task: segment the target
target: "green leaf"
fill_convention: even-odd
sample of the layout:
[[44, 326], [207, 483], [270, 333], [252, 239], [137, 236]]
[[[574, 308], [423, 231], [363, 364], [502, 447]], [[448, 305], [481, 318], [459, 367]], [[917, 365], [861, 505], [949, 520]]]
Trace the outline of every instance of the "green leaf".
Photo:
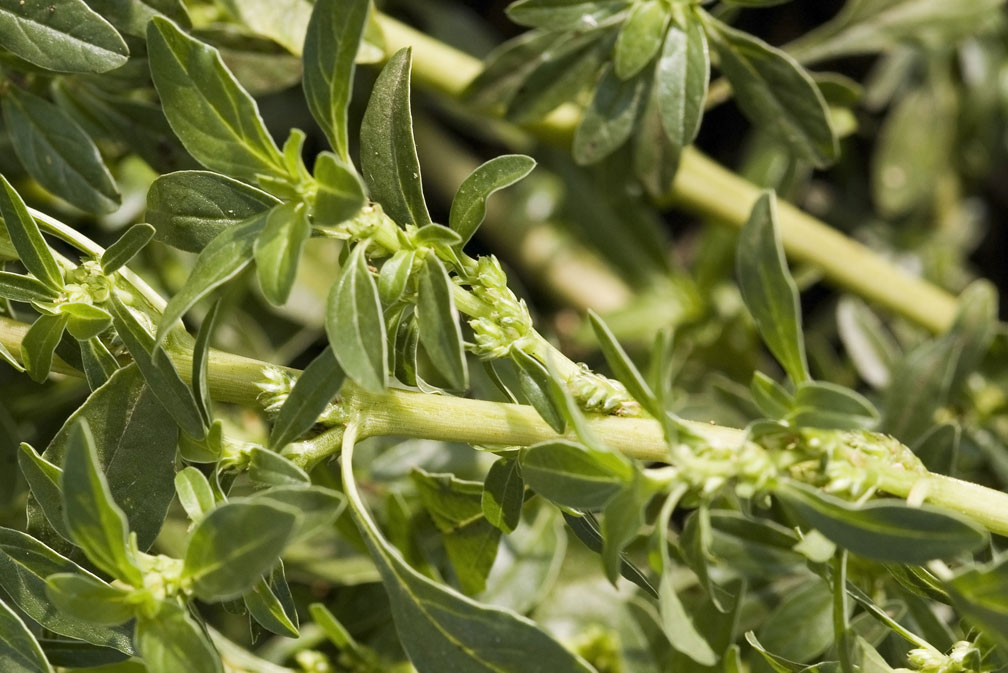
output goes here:
[[714, 537], [710, 509], [706, 503], [702, 503], [687, 519], [683, 527], [679, 543], [684, 561], [695, 573], [712, 604], [721, 613], [727, 612], [725, 591], [712, 579], [710, 571], [710, 562], [713, 558], [712, 550]]
[[367, 266], [364, 256], [365, 246], [358, 244], [351, 253], [340, 273], [339, 279], [329, 293], [326, 309], [326, 329], [329, 341], [341, 368], [349, 378], [366, 390], [377, 392], [384, 390], [387, 378], [387, 345], [384, 320], [376, 285]]
[[286, 510], [297, 512], [299, 516], [296, 521], [291, 540], [301, 539], [331, 524], [340, 514], [345, 504], [344, 496], [337, 491], [325, 487], [300, 484], [275, 486], [257, 492], [248, 499], [253, 502], [266, 501]]
[[243, 601], [250, 614], [263, 628], [275, 634], [295, 638], [300, 635], [298, 629], [299, 622], [293, 598], [285, 577], [281, 561], [267, 577], [263, 577], [247, 592], [243, 596]]
[[350, 163], [345, 163], [329, 152], [321, 152], [316, 159], [314, 167], [315, 175], [318, 185], [313, 208], [313, 216], [316, 223], [323, 226], [339, 224], [356, 215], [366, 203], [365, 191], [359, 177], [350, 167]]
[[888, 385], [892, 368], [898, 358], [899, 348], [890, 334], [886, 332], [879, 317], [861, 300], [851, 297], [842, 297], [837, 306], [837, 331], [847, 353], [862, 379], [875, 388], [883, 388]]
[[512, 533], [520, 522], [525, 493], [524, 482], [520, 473], [518, 461], [514, 458], [500, 457], [490, 468], [485, 479], [481, 499], [482, 511], [487, 520], [495, 527], [506, 533]]
[[314, 6], [304, 42], [303, 59], [304, 72], [302, 82], [309, 109], [343, 163], [350, 165], [347, 125], [347, 109], [353, 88], [355, 60], [367, 22], [370, 0], [318, 0]]
[[111, 324], [111, 316], [107, 311], [90, 303], [78, 302], [70, 302], [59, 305], [60, 314], [69, 318], [65, 328], [73, 337], [80, 341], [86, 341], [96, 337], [107, 329]]
[[520, 389], [525, 397], [541, 416], [559, 435], [566, 432], [567, 422], [559, 396], [554, 390], [559, 384], [555, 382], [543, 365], [519, 348], [512, 348], [509, 355], [518, 368]]
[[[825, 652], [834, 643], [833, 614], [833, 596], [829, 587], [822, 579], [814, 578], [790, 593], [766, 619], [761, 626], [758, 633], [760, 643], [768, 650], [781, 657], [797, 662], [809, 662]], [[794, 636], [800, 632], [800, 639]]]
[[255, 501], [231, 501], [217, 507], [198, 522], [191, 536], [184, 557], [183, 579], [191, 581], [195, 594], [202, 599], [210, 601], [226, 600], [239, 596], [253, 586], [261, 576], [272, 568], [290, 537], [298, 517], [296, 510], [260, 499]]
[[36, 222], [30, 215], [24, 202], [4, 176], [0, 174], [0, 184], [3, 188], [0, 192], [0, 212], [12, 245], [17, 252], [18, 258], [28, 271], [53, 291], [60, 292], [65, 287], [62, 274], [54, 256], [43, 238]]
[[80, 418], [70, 427], [61, 483], [64, 500], [64, 517], [67, 528], [76, 544], [80, 546], [90, 560], [103, 571], [136, 587], [143, 586], [143, 575], [134, 558], [127, 539], [128, 530], [126, 516], [114, 501], [106, 478], [100, 468], [90, 427], [84, 418]]
[[656, 541], [659, 551], [661, 580], [659, 586], [659, 609], [663, 631], [671, 646], [689, 657], [698, 664], [710, 666], [717, 662], [717, 657], [704, 637], [699, 632], [680, 601], [674, 584], [667, 536], [672, 514], [684, 491], [684, 486], [668, 495], [655, 523]]
[[420, 574], [406, 563], [398, 552], [384, 539], [361, 501], [352, 471], [353, 430], [345, 439], [341, 457], [343, 485], [350, 504], [350, 512], [378, 568], [390, 600], [393, 618], [403, 649], [419, 673], [438, 673], [449, 669], [471, 673], [588, 673], [593, 670], [580, 658], [569, 652], [531, 621], [511, 611], [480, 604]]
[[776, 211], [776, 199], [772, 192], [765, 192], [754, 205], [750, 216], [739, 235], [736, 251], [736, 272], [742, 297], [765, 343], [791, 379], [796, 384], [810, 380], [801, 325], [801, 313], [797, 287], [787, 268], [781, 243]]
[[464, 390], [468, 384], [468, 371], [459, 323], [459, 318], [452, 294], [453, 285], [440, 259], [435, 254], [428, 254], [418, 273], [418, 283], [416, 317], [420, 341], [432, 363], [453, 389]]
[[518, 0], [507, 7], [507, 15], [514, 22], [525, 26], [546, 28], [552, 30], [560, 28], [569, 28], [590, 29], [600, 21], [630, 5], [629, 0]]
[[38, 455], [30, 445], [22, 442], [18, 456], [19, 466], [31, 490], [32, 495], [45, 517], [52, 527], [60, 536], [68, 541], [72, 539], [64, 521], [62, 492], [60, 486], [62, 478], [62, 469]]
[[184, 286], [172, 296], [164, 310], [158, 328], [155, 344], [161, 344], [169, 332], [188, 310], [201, 299], [236, 276], [251, 263], [256, 239], [263, 230], [270, 215], [285, 206], [281, 204], [264, 214], [260, 214], [224, 230], [208, 243], [197, 259]]
[[30, 276], [23, 275], [0, 271], [0, 296], [9, 300], [23, 303], [40, 302], [51, 302], [58, 297], [58, 293], [44, 283]]
[[664, 407], [620, 344], [613, 333], [598, 314], [589, 308], [588, 314], [589, 320], [604, 357], [611, 370], [630, 395], [656, 419], [661, 419], [667, 414]]
[[194, 399], [203, 419], [207, 426], [212, 425], [213, 421], [212, 401], [209, 387], [208, 372], [211, 339], [221, 310], [222, 303], [219, 299], [204, 317], [200, 325], [193, 348], [191, 383]]
[[104, 344], [97, 338], [94, 338], [79, 342], [82, 364], [88, 384], [92, 391], [104, 384], [113, 373], [119, 369], [119, 363]]
[[857, 392], [843, 386], [826, 382], [813, 381], [800, 384], [797, 388], [787, 420], [796, 427], [808, 427], [846, 429], [871, 429], [879, 423], [880, 415], [872, 403]]
[[174, 480], [175, 489], [180, 503], [191, 521], [196, 521], [200, 519], [213, 509], [215, 504], [215, 496], [208, 480], [198, 469], [192, 466], [188, 466], [176, 473]]
[[417, 257], [417, 250], [402, 249], [397, 251], [387, 260], [383, 263], [380, 270], [377, 284], [380, 299], [384, 305], [390, 305], [394, 303], [404, 294], [413, 271], [414, 263]]
[[710, 63], [706, 33], [693, 12], [685, 14], [686, 25], [684, 30], [674, 25], [669, 28], [656, 68], [655, 81], [655, 97], [663, 131], [673, 146], [681, 148], [690, 144], [698, 133], [702, 119], [710, 75]]
[[184, 608], [174, 601], [159, 601], [156, 614], [138, 619], [135, 638], [137, 648], [149, 673], [177, 673], [182, 670], [191, 673], [225, 673], [219, 655], [202, 628]]
[[154, 339], [131, 310], [113, 295], [110, 305], [115, 331], [127, 348], [149, 388], [168, 414], [186, 434], [201, 440], [206, 434], [206, 424], [190, 388], [182, 380], [174, 364], [162, 350], [156, 347]]
[[180, 171], [157, 177], [148, 192], [146, 218], [156, 229], [156, 239], [174, 247], [193, 252], [199, 252], [222, 232], [268, 210], [280, 202], [265, 192], [220, 174], [203, 171]]
[[615, 45], [613, 63], [615, 72], [618, 77], [625, 80], [631, 78], [639, 72], [654, 58], [661, 46], [671, 14], [670, 6], [660, 0], [646, 0], [633, 6], [627, 19], [621, 28]]
[[115, 587], [90, 576], [76, 573], [58, 573], [47, 577], [46, 594], [59, 610], [73, 617], [98, 624], [121, 624], [132, 619], [137, 607], [128, 601], [129, 592], [123, 588]]
[[784, 387], [762, 372], [756, 371], [753, 375], [750, 384], [750, 390], [754, 402], [761, 412], [771, 419], [783, 419], [790, 411], [794, 402], [794, 398]]
[[5, 673], [53, 673], [53, 669], [46, 659], [42, 650], [37, 640], [19, 616], [0, 599], [0, 662], [3, 662]]
[[21, 2], [17, 0], [1, 0], [0, 5], [0, 45], [29, 62], [46, 69], [61, 72], [100, 73], [115, 69], [126, 63], [129, 51], [124, 41], [110, 24], [81, 0], [52, 0], [48, 2]]
[[275, 306], [280, 306], [286, 303], [294, 283], [304, 246], [311, 234], [311, 228], [303, 204], [295, 202], [288, 202], [272, 208], [267, 215], [264, 227], [255, 239], [253, 251], [259, 285], [266, 299]]
[[625, 80], [618, 77], [612, 67], [607, 67], [596, 85], [593, 95], [574, 134], [572, 154], [578, 164], [585, 165], [596, 163], [621, 147], [630, 136], [639, 115], [639, 109], [648, 91], [649, 78], [641, 77]]
[[614, 585], [621, 572], [623, 558], [623, 550], [635, 539], [644, 523], [644, 509], [654, 493], [643, 484], [638, 474], [634, 479], [622, 489], [605, 505], [602, 522], [602, 534], [603, 544], [601, 553], [605, 575]]
[[[596, 519], [591, 513], [584, 513], [580, 516], [576, 516], [568, 512], [562, 512], [565, 522], [578, 539], [591, 551], [601, 554], [604, 544], [601, 528]], [[650, 582], [647, 575], [632, 563], [625, 554], [621, 554], [620, 573], [623, 577], [643, 589], [653, 598], [657, 599], [659, 595], [658, 591]]]
[[1001, 647], [1008, 648], [1008, 569], [1008, 562], [1002, 560], [986, 566], [967, 566], [946, 584], [955, 607], [972, 622], [976, 624]]
[[520, 457], [521, 473], [526, 484], [539, 494], [560, 505], [585, 510], [601, 510], [623, 489], [628, 486], [633, 477], [633, 468], [620, 454], [595, 450], [567, 440], [559, 439], [541, 442], [521, 451]]
[[109, 627], [82, 620], [58, 610], [54, 610], [46, 592], [46, 578], [58, 573], [74, 573], [86, 576], [91, 576], [75, 563], [65, 558], [34, 538], [22, 532], [0, 527], [0, 587], [21, 611], [49, 631], [65, 637], [81, 640], [129, 654], [134, 652], [131, 640], [132, 626]]
[[224, 5], [255, 33], [272, 40], [297, 57], [301, 55], [313, 5], [307, 0], [224, 0]]
[[148, 26], [147, 37], [151, 73], [169, 124], [191, 155], [207, 168], [252, 181], [260, 174], [287, 177], [287, 170], [278, 148], [266, 129], [255, 102], [225, 67], [217, 50], [182, 33], [174, 23], [162, 18], [153, 18]]
[[[601, 37], [596, 39], [587, 39], [585, 45], [573, 50], [560, 49], [558, 54], [538, 64], [508, 102], [506, 115], [509, 120], [521, 124], [529, 123], [539, 120], [561, 105], [574, 99], [586, 88], [593, 84], [613, 40]], [[572, 40], [575, 44], [580, 41]]]
[[101, 269], [106, 275], [111, 274], [129, 262], [153, 237], [155, 233], [155, 228], [149, 224], [140, 223], [132, 226], [103, 253], [100, 259]]
[[380, 203], [387, 214], [400, 225], [412, 223], [419, 227], [432, 223], [423, 196], [419, 165], [413, 136], [410, 99], [411, 48], [404, 48], [390, 58], [377, 78], [361, 124], [360, 138], [361, 148], [360, 154], [364, 180], [370, 190], [371, 198]]
[[853, 552], [878, 561], [920, 564], [933, 559], [958, 555], [986, 544], [988, 533], [972, 521], [950, 511], [928, 506], [910, 507], [901, 501], [891, 500], [869, 502], [859, 506], [820, 492], [799, 482], [790, 482], [774, 491], [813, 527], [832, 541]]
[[40, 383], [46, 379], [51, 369], [54, 352], [62, 336], [70, 317], [62, 313], [57, 315], [39, 315], [25, 334], [21, 342], [21, 359], [26, 371], [33, 380]]
[[311, 484], [311, 479], [305, 471], [289, 460], [278, 453], [259, 447], [253, 447], [248, 453], [249, 458], [248, 471], [249, 478], [256, 483], [276, 486], [283, 485], [303, 486]]
[[167, 18], [184, 27], [189, 27], [188, 14], [181, 0], [88, 0], [88, 4], [96, 11], [122, 32], [138, 37], [145, 37], [147, 25], [152, 18], [158, 16]]
[[839, 151], [836, 134], [831, 126], [826, 103], [811, 77], [793, 57], [747, 33], [739, 31], [717, 22], [709, 33], [720, 59], [719, 66], [733, 88], [739, 107], [748, 118], [787, 146], [798, 158], [806, 160], [818, 167], [828, 166], [837, 156]]
[[69, 115], [56, 105], [15, 87], [4, 96], [2, 101], [3, 115], [16, 154], [27, 172], [49, 191], [86, 211], [93, 213], [111, 213], [119, 207], [121, 198], [114, 180], [105, 165], [94, 141]]
[[462, 237], [462, 246], [470, 240], [486, 216], [486, 206], [488, 198], [497, 191], [514, 184], [529, 174], [536, 165], [535, 160], [528, 156], [513, 154], [499, 156], [486, 162], [474, 170], [461, 184], [452, 201], [449, 218], [449, 226]]
[[290, 394], [281, 407], [269, 435], [269, 447], [277, 451], [296, 439], [312, 427], [326, 407], [341, 388], [346, 376], [336, 359], [332, 348], [326, 348], [309, 364], [298, 378]]
[[683, 148], [680, 144], [671, 141], [666, 131], [659, 104], [658, 87], [653, 85], [640, 116], [632, 143], [632, 161], [634, 174], [649, 195], [657, 199], [665, 198], [671, 189]]
[[463, 481], [450, 474], [430, 474], [415, 467], [410, 475], [417, 488], [421, 502], [443, 536], [445, 548], [453, 570], [464, 593], [470, 595], [480, 594], [485, 588], [487, 577], [496, 558], [501, 531], [484, 517], [482, 503], [483, 486], [478, 482]]
[[126, 512], [130, 530], [136, 534], [139, 548], [144, 551], [152, 544], [160, 529], [174, 495], [172, 482], [178, 432], [171, 417], [165, 414], [162, 405], [135, 365], [130, 365], [117, 371], [70, 416], [45, 450], [44, 457], [54, 465], [63, 464], [70, 445], [70, 439], [79, 419], [86, 421], [91, 432], [100, 467], [106, 478], [113, 498]]

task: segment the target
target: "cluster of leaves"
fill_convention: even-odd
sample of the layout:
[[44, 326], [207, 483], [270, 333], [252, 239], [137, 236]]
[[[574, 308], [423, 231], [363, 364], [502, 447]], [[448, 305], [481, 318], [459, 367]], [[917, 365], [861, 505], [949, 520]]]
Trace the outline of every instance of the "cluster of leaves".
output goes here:
[[[3, 334], [19, 329], [17, 356], [0, 344], [0, 356], [54, 393], [53, 371], [84, 373], [87, 396], [59, 419], [51, 407], [23, 415], [60, 428], [41, 454], [26, 443], [10, 452], [24, 483], [2, 499], [18, 510], [0, 530], [0, 661], [19, 673], [71, 668], [153, 673], [300, 670], [534, 671], [891, 670], [891, 661], [928, 673], [996, 670], [1008, 663], [1008, 569], [1000, 539], [969, 517], [936, 507], [872, 497], [894, 470], [924, 480], [929, 471], [1004, 485], [1008, 403], [995, 389], [1002, 347], [993, 288], [979, 281], [964, 292], [958, 319], [946, 334], [929, 340], [897, 321], [891, 331], [865, 304], [847, 297], [838, 305], [835, 332], [867, 387], [810, 359], [797, 285], [783, 257], [774, 193], [761, 196], [730, 252], [733, 304], [701, 315], [676, 338], [659, 332], [646, 370], [638, 367], [603, 319], [589, 311], [589, 326], [613, 381], [571, 363], [539, 334], [494, 257], [469, 257], [463, 249], [485, 220], [489, 195], [528, 176], [536, 162], [524, 155], [501, 155], [468, 174], [447, 209], [447, 226], [435, 223], [422, 189], [410, 100], [411, 50], [390, 54], [362, 111], [357, 168], [350, 134], [356, 61], [372, 59], [382, 41], [369, 0], [195, 3], [56, 0], [46, 5], [0, 1], [4, 125], [19, 166], [3, 165], [0, 242]], [[798, 62], [888, 49], [923, 26], [936, 29], [921, 48], [966, 34], [993, 1], [952, 8], [927, 0], [852, 1], [834, 20], [785, 52], [727, 24], [733, 10], [665, 0], [519, 0], [508, 16], [535, 29], [495, 53], [467, 93], [518, 122], [534, 122], [593, 88], [572, 146], [576, 164], [599, 162], [632, 138], [637, 175], [651, 193], [666, 192], [682, 151], [696, 136], [708, 90], [708, 42], [743, 111], [792, 164], [825, 166], [839, 151], [824, 91]], [[249, 310], [234, 299], [253, 269], [260, 319], [292, 302], [305, 269], [326, 278], [317, 307], [326, 341], [296, 378], [280, 365], [212, 353], [227, 320]], [[405, 418], [403, 387], [439, 395], [443, 436], [468, 438], [463, 392], [530, 405], [558, 436], [537, 442], [516, 430], [482, 453], [438, 443], [367, 441], [371, 418]], [[692, 384], [681, 354], [718, 346], [738, 326], [759, 336], [787, 380], [759, 372], [721, 381], [722, 409], [746, 430], [705, 429], [687, 421], [683, 394]], [[253, 53], [284, 69], [301, 70], [305, 105], [330, 148], [304, 162], [307, 133], [294, 128], [278, 147], [252, 97], [223, 59], [249, 74]], [[50, 215], [29, 208], [10, 180], [61, 198], [50, 209], [131, 218], [107, 163], [133, 152], [149, 163], [146, 215], [104, 249]], [[166, 302], [129, 268], [157, 258], [152, 239], [196, 256]], [[622, 454], [607, 427], [624, 427], [632, 455], [642, 426], [660, 431], [653, 463]], [[313, 262], [309, 248], [335, 240], [342, 244], [337, 272]], [[265, 409], [269, 431], [217, 403], [215, 397]], [[20, 438], [22, 418], [4, 392], [0, 425]], [[901, 214], [914, 205], [882, 185], [879, 209]], [[179, 322], [215, 296], [193, 339]], [[299, 626], [310, 613], [317, 638]], [[339, 467], [320, 461], [342, 449]]]

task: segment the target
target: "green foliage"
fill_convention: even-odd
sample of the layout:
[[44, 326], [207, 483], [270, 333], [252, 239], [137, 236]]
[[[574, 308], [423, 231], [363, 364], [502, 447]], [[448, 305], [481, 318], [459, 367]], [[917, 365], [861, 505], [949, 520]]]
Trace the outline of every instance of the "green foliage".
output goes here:
[[[461, 13], [451, 0], [410, 4], [361, 0], [58, 0], [0, 3], [0, 359], [0, 668], [5, 672], [198, 673], [440, 672], [879, 671], [986, 673], [1007, 665], [1008, 341], [998, 315], [996, 238], [980, 239], [1003, 214], [1006, 96], [997, 86], [1008, 63], [1002, 1], [850, 0], [826, 23], [811, 5], [780, 0], [516, 0], [502, 13]], [[515, 33], [509, 21], [530, 29], [499, 45], [489, 35]], [[426, 34], [389, 17], [402, 9]], [[448, 44], [487, 54], [483, 66]]]

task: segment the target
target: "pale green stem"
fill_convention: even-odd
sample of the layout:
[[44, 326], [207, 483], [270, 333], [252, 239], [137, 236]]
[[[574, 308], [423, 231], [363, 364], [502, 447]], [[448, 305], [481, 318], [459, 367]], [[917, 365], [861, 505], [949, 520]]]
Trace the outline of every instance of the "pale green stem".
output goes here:
[[[784, 248], [791, 258], [818, 268], [829, 281], [937, 333], [946, 330], [953, 322], [958, 308], [955, 296], [920, 278], [909, 275], [893, 263], [790, 204], [780, 202], [779, 219]], [[672, 200], [687, 209], [740, 228], [747, 220], [752, 206], [761, 193], [761, 189], [721, 166], [691, 146], [683, 151], [678, 171], [671, 187]], [[480, 61], [380, 13], [378, 19], [384, 33], [389, 54], [408, 45], [413, 47], [413, 76], [420, 85], [456, 98], [481, 70]], [[564, 105], [528, 129], [544, 140], [568, 144], [580, 119], [580, 111], [572, 105]]]

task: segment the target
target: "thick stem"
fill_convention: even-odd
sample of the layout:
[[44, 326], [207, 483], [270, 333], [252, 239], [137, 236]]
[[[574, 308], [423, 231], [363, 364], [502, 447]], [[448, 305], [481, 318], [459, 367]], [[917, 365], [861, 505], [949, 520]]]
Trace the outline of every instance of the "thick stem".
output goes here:
[[[957, 311], [956, 298], [941, 288], [908, 274], [864, 245], [846, 237], [819, 220], [782, 201], [778, 212], [784, 249], [794, 260], [806, 262], [820, 269], [828, 280], [921, 325], [934, 332], [942, 332], [952, 324]], [[747, 220], [751, 207], [762, 191], [757, 186], [739, 177], [691, 147], [684, 150], [679, 169], [671, 187], [672, 199], [685, 208], [740, 228]], [[407, 46], [413, 46], [413, 75], [420, 85], [457, 98], [482, 67], [478, 60], [384, 15], [378, 15], [390, 53]], [[528, 129], [544, 140], [568, 145], [580, 118], [579, 109], [565, 104]]]

